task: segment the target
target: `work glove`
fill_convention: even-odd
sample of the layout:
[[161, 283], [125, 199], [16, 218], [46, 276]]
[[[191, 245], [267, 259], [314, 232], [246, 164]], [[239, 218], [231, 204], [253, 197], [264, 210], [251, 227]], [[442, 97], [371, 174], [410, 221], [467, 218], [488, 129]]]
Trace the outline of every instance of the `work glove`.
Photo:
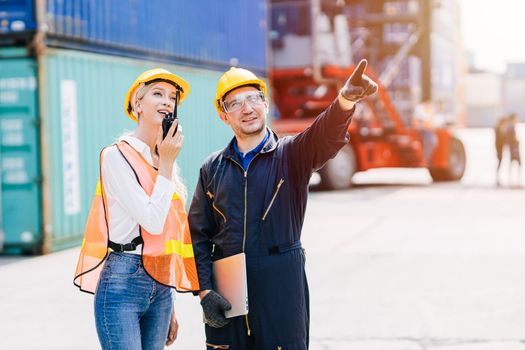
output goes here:
[[212, 290], [200, 301], [204, 314], [204, 322], [210, 326], [215, 328], [219, 328], [224, 326], [229, 323], [230, 320], [225, 317], [224, 311], [231, 309], [231, 304], [224, 298], [219, 294]]
[[364, 72], [367, 66], [367, 59], [362, 59], [357, 67], [353, 73], [346, 82], [340, 92], [341, 96], [348, 100], [352, 102], [357, 102], [364, 98], [373, 94], [377, 91], [378, 87], [377, 83], [364, 74]]

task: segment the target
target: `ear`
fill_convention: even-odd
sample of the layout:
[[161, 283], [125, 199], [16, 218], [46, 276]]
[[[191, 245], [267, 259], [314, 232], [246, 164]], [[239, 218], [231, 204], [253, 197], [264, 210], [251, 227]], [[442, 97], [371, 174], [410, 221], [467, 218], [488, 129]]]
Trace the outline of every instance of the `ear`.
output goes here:
[[267, 99], [265, 99], [264, 104], [264, 109], [265, 113], [264, 111], [265, 116], [267, 116], [269, 112], [269, 103]]
[[223, 123], [227, 125], [231, 125], [230, 124], [228, 117], [228, 114], [222, 111], [220, 113], [219, 111], [219, 116]]

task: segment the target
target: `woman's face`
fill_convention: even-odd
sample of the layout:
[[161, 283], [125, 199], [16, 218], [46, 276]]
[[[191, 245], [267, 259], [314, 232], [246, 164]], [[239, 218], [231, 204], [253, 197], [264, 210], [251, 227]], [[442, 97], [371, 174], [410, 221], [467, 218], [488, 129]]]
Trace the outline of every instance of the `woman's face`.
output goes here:
[[139, 119], [140, 122], [157, 126], [160, 126], [165, 115], [173, 112], [175, 104], [176, 94], [176, 88], [172, 85], [166, 82], [158, 82], [156, 83], [152, 83], [151, 86], [139, 103], [138, 109], [140, 118]]

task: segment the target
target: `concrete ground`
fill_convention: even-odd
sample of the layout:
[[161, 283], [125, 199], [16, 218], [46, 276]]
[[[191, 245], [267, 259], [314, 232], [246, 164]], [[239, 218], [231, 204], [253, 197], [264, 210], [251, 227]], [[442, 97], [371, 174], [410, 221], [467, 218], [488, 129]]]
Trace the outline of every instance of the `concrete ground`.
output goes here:
[[[355, 175], [356, 188], [347, 191], [311, 194], [303, 232], [303, 244], [307, 251], [307, 267], [311, 296], [311, 349], [382, 350], [525, 350], [525, 233], [523, 229], [525, 192], [504, 178], [503, 186], [495, 187], [495, 156], [491, 129], [461, 130], [460, 135], [467, 147], [468, 167], [462, 182], [433, 184], [426, 170], [408, 169], [383, 169]], [[34, 258], [0, 258], [0, 349], [99, 349], [94, 327], [92, 296], [77, 291], [71, 282], [79, 249], [70, 250]], [[179, 295], [176, 306], [181, 327], [179, 338], [171, 349], [205, 349], [201, 311], [196, 297]]]

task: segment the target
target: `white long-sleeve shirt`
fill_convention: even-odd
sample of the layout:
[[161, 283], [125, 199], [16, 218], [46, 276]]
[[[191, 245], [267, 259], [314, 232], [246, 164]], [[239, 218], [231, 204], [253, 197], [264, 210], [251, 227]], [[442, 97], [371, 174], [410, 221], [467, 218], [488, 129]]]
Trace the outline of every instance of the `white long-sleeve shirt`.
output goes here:
[[[139, 236], [139, 225], [152, 234], [161, 234], [168, 214], [172, 198], [175, 192], [175, 183], [158, 174], [152, 193], [149, 197], [138, 182], [132, 169], [115, 146], [111, 146], [105, 154], [102, 166], [102, 180], [107, 199], [109, 214], [109, 238], [112, 242], [123, 244], [130, 243], [134, 237]], [[119, 139], [127, 142], [144, 157], [148, 163], [153, 164], [149, 146], [142, 141], [132, 136], [127, 135]], [[127, 253], [140, 254], [142, 249], [142, 244], [136, 250]]]

